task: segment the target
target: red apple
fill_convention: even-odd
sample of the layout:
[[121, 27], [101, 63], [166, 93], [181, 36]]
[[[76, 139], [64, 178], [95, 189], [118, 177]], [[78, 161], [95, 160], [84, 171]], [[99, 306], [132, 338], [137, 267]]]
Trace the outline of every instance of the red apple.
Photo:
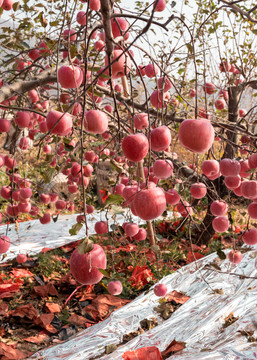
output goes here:
[[66, 29], [65, 31], [64, 29], [63, 36], [64, 40], [72, 42], [75, 42], [77, 38], [77, 35], [75, 30], [73, 29]]
[[236, 176], [239, 174], [240, 170], [240, 164], [237, 160], [233, 159], [225, 158], [220, 161], [220, 171], [222, 175], [226, 177], [229, 176]]
[[225, 60], [221, 62], [219, 66], [221, 72], [230, 72], [231, 68], [231, 64], [227, 61], [225, 61]]
[[217, 99], [215, 102], [215, 106], [217, 110], [221, 110], [225, 109], [226, 105], [226, 103], [224, 99]]
[[105, 253], [102, 247], [97, 244], [93, 244], [93, 248], [90, 252], [80, 253], [78, 249], [75, 249], [72, 254], [70, 260], [70, 269], [73, 276], [79, 283], [87, 285], [96, 284], [103, 278], [103, 274], [97, 269], [106, 269], [106, 265], [107, 261]]
[[205, 160], [202, 164], [202, 166], [201, 166], [203, 174], [207, 176], [207, 177], [212, 176], [218, 173], [219, 173], [220, 168], [219, 167], [219, 162], [216, 160]]
[[169, 146], [171, 142], [171, 132], [168, 127], [164, 126], [161, 126], [156, 128], [151, 131], [151, 148], [153, 151], [157, 151], [157, 152], [166, 150]]
[[155, 161], [153, 165], [153, 172], [155, 176], [159, 179], [167, 179], [167, 178], [172, 176], [173, 174], [173, 165], [171, 161], [169, 160], [161, 159], [159, 159]]
[[244, 242], [248, 245], [256, 245], [257, 243], [257, 230], [256, 228], [253, 228], [246, 230], [247, 231], [243, 234], [242, 238]]
[[177, 210], [181, 215], [181, 216], [185, 217], [192, 216], [193, 214], [193, 210], [189, 203], [187, 201], [183, 201], [183, 203], [181, 202], [180, 201], [177, 205]]
[[128, 135], [123, 139], [122, 144], [122, 150], [125, 157], [129, 160], [134, 162], [138, 162], [144, 159], [148, 152], [149, 148], [149, 143], [147, 138], [144, 134], [140, 133], [139, 133]]
[[42, 217], [41, 216], [39, 220], [41, 224], [47, 224], [51, 222], [51, 217], [49, 213], [44, 213]]
[[95, 223], [95, 230], [97, 234], [103, 234], [108, 233], [108, 225], [107, 221], [99, 221]]
[[233, 250], [228, 254], [228, 258], [231, 263], [238, 264], [240, 263], [243, 257], [242, 253], [239, 251]]
[[85, 128], [89, 133], [96, 134], [102, 134], [107, 130], [108, 126], [108, 119], [107, 115], [103, 112], [99, 110], [89, 110], [91, 111], [86, 112], [84, 123]]
[[156, 0], [154, 4], [155, 8], [154, 11], [159, 12], [161, 12], [165, 10], [166, 6], [166, 1], [164, 0]]
[[0, 120], [0, 133], [7, 132], [10, 130], [11, 126], [11, 124], [9, 120], [3, 118], [1, 119]]
[[122, 293], [123, 287], [121, 282], [119, 281], [112, 281], [108, 283], [107, 288], [108, 292], [112, 295], [120, 295]]
[[167, 105], [167, 103], [170, 98], [170, 94], [167, 92], [162, 92], [161, 90], [157, 89], [158, 90], [154, 90], [150, 97], [150, 101], [153, 107], [161, 109], [162, 107], [166, 107]]
[[153, 64], [147, 64], [149, 65], [145, 66], [145, 73], [147, 77], [152, 78], [157, 76], [159, 72], [159, 69], [157, 65]]
[[214, 218], [212, 222], [212, 226], [216, 233], [217, 232], [222, 233], [228, 230], [229, 226], [229, 221], [227, 217], [223, 216], [219, 216], [215, 218]]
[[228, 189], [233, 190], [239, 187], [241, 183], [241, 177], [238, 175], [234, 176], [229, 176], [225, 177], [225, 184]]
[[137, 234], [139, 230], [139, 226], [136, 224], [128, 223], [127, 225], [126, 223], [125, 230], [124, 228], [125, 232], [125, 233], [128, 237], [132, 237], [136, 235]]
[[147, 235], [147, 231], [143, 228], [139, 228], [139, 230], [137, 234], [133, 237], [134, 240], [139, 241], [144, 241], [146, 239]]
[[[129, 26], [129, 24], [125, 18], [114, 18], [111, 20], [111, 24], [113, 36], [115, 38], [119, 36], [123, 36], [126, 31], [128, 30]], [[127, 33], [126, 34], [127, 36]]]
[[76, 19], [78, 23], [79, 24], [83, 26], [85, 26], [87, 23], [86, 12], [82, 11], [79, 11], [77, 14]]
[[169, 189], [165, 194], [167, 204], [171, 205], [175, 205], [179, 203], [181, 198], [181, 197], [175, 189]]
[[15, 121], [19, 128], [25, 128], [29, 126], [31, 120], [30, 113], [25, 111], [18, 111], [16, 115]]
[[71, 65], [67, 66], [68, 65], [64, 65], [59, 68], [58, 73], [58, 80], [60, 84], [63, 88], [70, 89], [75, 89], [79, 87], [82, 83], [83, 78], [83, 74], [81, 70], [78, 66]]
[[66, 202], [67, 201], [62, 200], [58, 200], [55, 202], [55, 206], [57, 210], [65, 210], [67, 205]]
[[246, 116], [247, 112], [245, 109], [239, 109], [239, 117], [243, 117]]
[[0, 235], [0, 254], [4, 254], [5, 253], [9, 250], [11, 243], [11, 241], [9, 237], [7, 236]]
[[46, 118], [46, 122], [47, 130], [56, 135], [63, 136], [68, 135], [71, 131], [73, 125], [71, 116], [67, 113], [63, 113], [58, 111], [53, 110], [48, 113], [48, 114]]
[[205, 119], [187, 119], [182, 122], [179, 128], [179, 139], [183, 147], [193, 152], [198, 153], [204, 153], [210, 149], [214, 141], [214, 129], [209, 120]]
[[157, 84], [158, 88], [164, 92], [165, 92], [169, 91], [172, 87], [172, 83], [171, 82], [168, 78], [168, 77], [164, 76], [166, 77], [163, 77], [159, 78]]
[[[111, 59], [112, 65], [112, 78], [115, 79], [119, 78], [123, 76], [124, 76], [130, 72], [131, 65], [131, 61], [129, 56], [125, 55], [124, 51], [119, 49], [115, 49], [117, 50], [114, 50], [113, 55]], [[108, 66], [108, 58], [106, 55], [105, 60], [105, 66]]]
[[196, 90], [194, 89], [190, 89], [189, 91], [189, 95], [192, 99], [193, 98], [196, 96]]
[[96, 11], [100, 10], [101, 5], [100, 0], [89, 0], [89, 8], [92, 10]]
[[228, 206], [226, 202], [222, 200], [217, 200], [213, 202], [212, 203], [210, 207], [210, 212], [215, 216], [224, 216], [226, 213], [228, 209]]
[[251, 218], [255, 220], [257, 220], [257, 203], [254, 202], [252, 203], [248, 206], [248, 213]]
[[162, 215], [162, 214], [166, 208], [166, 199], [164, 191], [158, 187], [142, 190], [136, 194], [133, 203], [136, 212], [141, 219], [146, 220], [152, 220]]
[[216, 90], [216, 88], [214, 84], [210, 83], [208, 83], [208, 82], [204, 84], [203, 87], [203, 91], [210, 95], [214, 93]]
[[18, 254], [16, 258], [17, 263], [20, 263], [21, 264], [26, 262], [27, 260], [27, 256], [24, 254]]
[[204, 197], [206, 195], [207, 191], [206, 185], [204, 183], [198, 182], [200, 183], [195, 183], [191, 185], [190, 190], [192, 196], [196, 199], [200, 199]]
[[242, 196], [243, 196], [248, 199], [255, 199], [257, 196], [257, 182], [254, 180], [250, 180], [252, 181], [243, 181], [242, 184], [241, 188]]

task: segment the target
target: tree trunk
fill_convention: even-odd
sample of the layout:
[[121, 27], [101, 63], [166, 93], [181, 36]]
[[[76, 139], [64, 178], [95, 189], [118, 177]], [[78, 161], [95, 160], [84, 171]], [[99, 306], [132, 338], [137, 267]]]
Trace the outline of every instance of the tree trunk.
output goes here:
[[[213, 193], [214, 187], [221, 200], [228, 194], [228, 190], [224, 183], [224, 177], [220, 177], [214, 181], [210, 181], [207, 192], [208, 204], [208, 208], [204, 219], [201, 225], [199, 230], [196, 231], [195, 237], [196, 241], [199, 245], [208, 244], [215, 232], [212, 226], [212, 222], [214, 218], [210, 211], [210, 206], [213, 201]], [[228, 90], [229, 95], [228, 114], [228, 121], [236, 123], [238, 119], [238, 111], [239, 103], [240, 91], [239, 87], [231, 86]], [[235, 130], [227, 130], [226, 133], [227, 141], [224, 153], [221, 159], [228, 158], [232, 159], [235, 155], [235, 145], [237, 141], [237, 135]]]

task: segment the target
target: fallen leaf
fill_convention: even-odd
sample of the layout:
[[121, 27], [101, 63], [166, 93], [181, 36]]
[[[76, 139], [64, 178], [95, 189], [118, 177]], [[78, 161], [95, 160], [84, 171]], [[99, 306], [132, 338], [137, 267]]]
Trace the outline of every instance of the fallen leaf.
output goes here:
[[2, 302], [0, 306], [0, 315], [5, 315], [8, 311], [8, 304], [6, 302]]
[[54, 249], [50, 248], [43, 248], [41, 251], [41, 253], [45, 253], [49, 251], [52, 251]]
[[130, 302], [130, 300], [122, 299], [112, 295], [106, 295], [102, 294], [93, 299], [91, 304], [87, 306], [83, 309], [87, 312], [96, 312], [98, 313], [101, 320], [106, 317], [111, 313], [111, 310], [116, 310], [120, 308], [126, 304]]
[[61, 312], [61, 306], [60, 308], [59, 304], [55, 303], [46, 303], [45, 305], [47, 309], [50, 313], [57, 313]]
[[128, 351], [123, 354], [122, 357], [125, 360], [163, 360], [163, 358], [158, 348], [154, 346], [150, 347], [147, 347], [138, 349], [134, 351]]
[[221, 295], [225, 294], [224, 293], [222, 289], [215, 289], [213, 290], [215, 294], [216, 293]]
[[169, 293], [165, 296], [166, 301], [170, 301], [168, 302], [174, 301], [178, 304], [183, 304], [190, 299], [190, 297], [185, 295], [185, 294], [177, 292], [175, 289], [174, 291], [173, 291]]
[[66, 320], [69, 322], [76, 325], [82, 327], [80, 326], [85, 326], [85, 323], [89, 322], [87, 321], [89, 320], [85, 318], [85, 317], [77, 315], [78, 314], [73, 314]]
[[146, 285], [149, 281], [153, 279], [153, 274], [146, 264], [145, 266], [136, 266], [130, 278], [128, 278], [128, 281], [131, 282], [131, 285], [139, 289]]
[[49, 295], [53, 296], [57, 296], [58, 294], [58, 293], [55, 287], [52, 283], [48, 283], [48, 284], [40, 286], [33, 287], [36, 294], [42, 297], [45, 297]]
[[37, 336], [33, 336], [23, 339], [25, 341], [36, 344], [40, 344], [46, 341], [50, 338], [48, 334], [44, 331], [41, 331]]
[[221, 331], [224, 331], [224, 327], [225, 328], [229, 326], [235, 322], [239, 319], [239, 316], [237, 317], [236, 318], [232, 312], [225, 318], [225, 321], [223, 325], [222, 326]]
[[0, 342], [0, 353], [1, 359], [6, 360], [19, 360], [24, 359], [28, 356], [21, 352], [21, 351], [14, 348], [13, 347], [2, 342]]
[[33, 275], [29, 270], [23, 269], [12, 269], [11, 273], [14, 277], [18, 278], [23, 277], [33, 277]]
[[20, 286], [20, 284], [15, 283], [9, 284], [11, 283], [7, 284], [9, 283], [3, 283], [5, 284], [0, 284], [0, 295], [1, 293], [10, 292], [14, 292], [19, 290]]
[[6, 333], [4, 328], [2, 325], [0, 328], [0, 337], [3, 337], [5, 334]]
[[38, 316], [39, 315], [37, 311], [33, 306], [32, 304], [26, 304], [28, 305], [23, 305], [18, 307], [14, 310], [9, 311], [8, 315], [11, 316], [15, 316], [23, 318], [26, 317], [31, 320], [36, 319]]
[[204, 257], [204, 255], [200, 253], [196, 252], [193, 252], [189, 251], [187, 258], [187, 262], [190, 263], [195, 261], [196, 260], [200, 259], [200, 258]]
[[[72, 323], [69, 327], [65, 328], [64, 328], [59, 332], [57, 336], [59, 341], [65, 341], [67, 340], [78, 332], [77, 326], [73, 324]], [[53, 341], [54, 342], [55, 338]]]
[[181, 342], [178, 342], [174, 339], [168, 346], [161, 354], [166, 357], [168, 355], [172, 355], [172, 354], [182, 350], [185, 348], [185, 343]]
[[7, 298], [15, 297], [14, 296], [18, 293], [16, 292], [5, 292], [1, 294], [0, 295], [0, 299]]
[[51, 323], [54, 318], [54, 314], [43, 314], [36, 319], [34, 321], [35, 324], [40, 326], [51, 333], [57, 333], [58, 331], [58, 330], [54, 328], [51, 324]]
[[105, 348], [105, 354], [109, 354], [113, 352], [117, 349], [117, 345], [113, 344], [109, 344], [111, 345], [106, 345]]

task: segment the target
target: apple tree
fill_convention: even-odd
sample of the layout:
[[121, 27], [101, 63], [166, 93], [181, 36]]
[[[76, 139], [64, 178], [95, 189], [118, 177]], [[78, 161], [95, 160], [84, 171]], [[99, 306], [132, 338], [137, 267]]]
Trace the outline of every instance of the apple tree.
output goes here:
[[[256, 35], [257, 9], [253, 1], [185, 1], [180, 2], [160, 0], [149, 3], [138, 0], [132, 10], [127, 8], [125, 2], [101, 0], [32, 3], [28, 1], [0, 0], [1, 10], [0, 49], [1, 53], [0, 110], [1, 153], [0, 157], [1, 185], [0, 193], [2, 201], [0, 218], [2, 222], [13, 222], [30, 216], [45, 224], [50, 223], [54, 215], [68, 211], [81, 213], [71, 233], [77, 233], [85, 222], [86, 231], [83, 251], [77, 252], [75, 264], [79, 264], [83, 255], [87, 267], [88, 252], [102, 250], [88, 240], [87, 215], [96, 210], [95, 175], [104, 165], [110, 171], [109, 182], [102, 185], [98, 178], [98, 193], [102, 195], [100, 203], [108, 210], [113, 206], [127, 207], [130, 213], [147, 222], [147, 231], [132, 221], [124, 224], [125, 235], [137, 242], [148, 238], [151, 247], [156, 245], [154, 221], [169, 209], [182, 217], [177, 229], [185, 225], [185, 235], [191, 243], [208, 244], [215, 232], [222, 233], [235, 228], [230, 214], [230, 199], [236, 197], [247, 200], [249, 219], [257, 220], [257, 182], [255, 178], [257, 163], [255, 128], [256, 48]], [[47, 190], [46, 186], [61, 173], [65, 176], [66, 193]], [[245, 242], [252, 245], [257, 243], [257, 230], [249, 225], [240, 234]], [[96, 222], [95, 231], [99, 234], [110, 231], [107, 221]], [[5, 253], [9, 247], [11, 239], [1, 236], [0, 253]], [[234, 248], [229, 258], [234, 263], [241, 255]], [[103, 257], [100, 267], [104, 268], [107, 260]], [[78, 280], [83, 283], [93, 283], [86, 279]], [[96, 283], [100, 277], [96, 274]]]

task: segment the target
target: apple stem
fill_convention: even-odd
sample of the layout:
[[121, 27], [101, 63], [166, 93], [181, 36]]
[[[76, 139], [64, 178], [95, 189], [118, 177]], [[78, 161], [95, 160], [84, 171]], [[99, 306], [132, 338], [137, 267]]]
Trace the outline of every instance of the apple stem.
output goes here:
[[66, 300], [64, 304], [64, 308], [68, 302], [72, 297], [81, 287], [86, 286], [83, 284], [79, 286], [69, 295], [69, 296]]

